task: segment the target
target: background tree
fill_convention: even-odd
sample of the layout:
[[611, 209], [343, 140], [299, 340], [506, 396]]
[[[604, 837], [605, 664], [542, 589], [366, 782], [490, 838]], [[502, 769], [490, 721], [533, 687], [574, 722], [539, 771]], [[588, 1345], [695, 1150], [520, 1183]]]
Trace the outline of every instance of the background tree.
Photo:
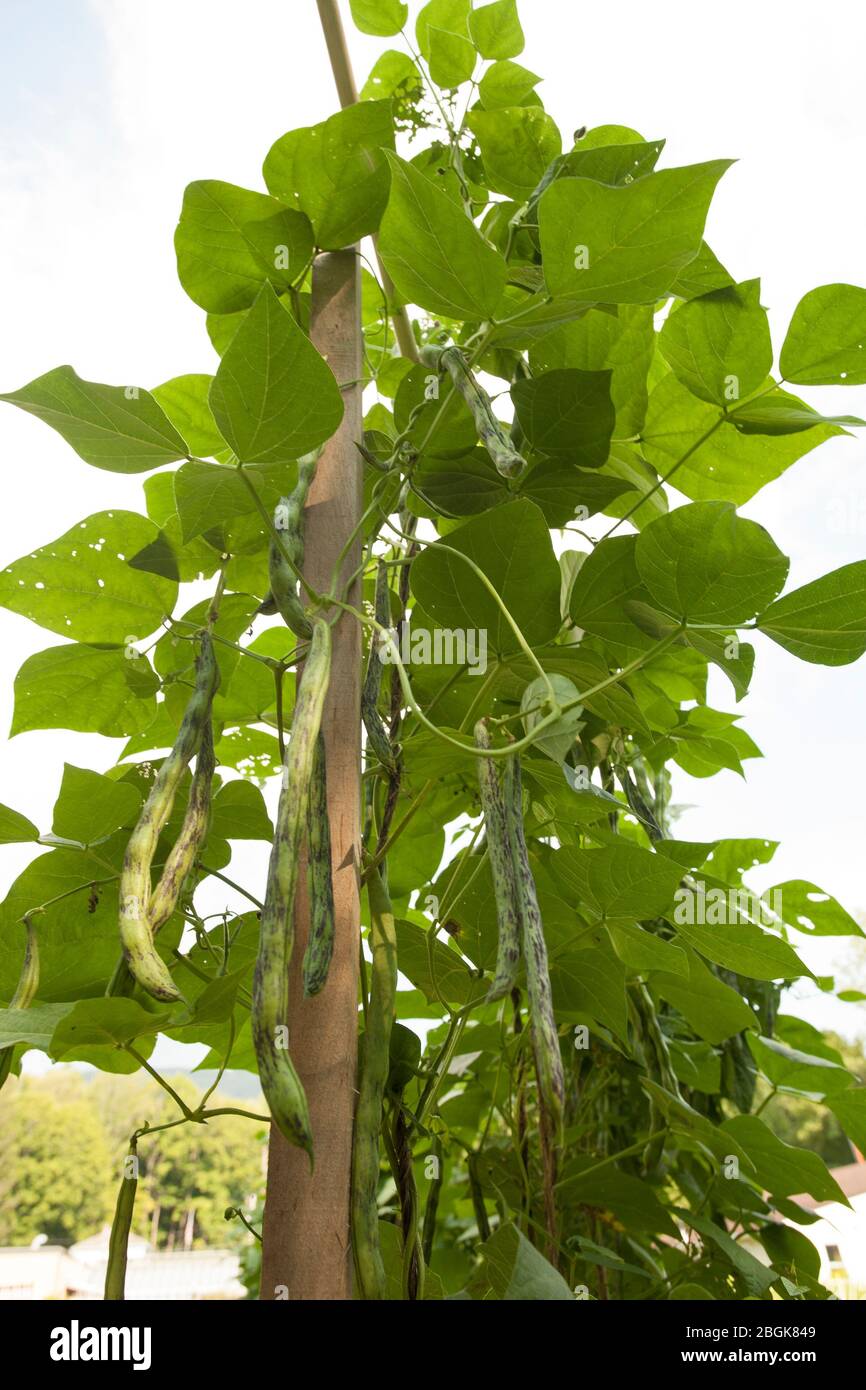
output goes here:
[[53, 1243], [67, 1244], [99, 1230], [110, 1217], [113, 1201], [111, 1174], [111, 1149], [98, 1118], [81, 1088], [75, 1087], [68, 1099], [52, 1092], [52, 1088], [32, 1082], [16, 1088], [0, 1109], [0, 1244], [26, 1245], [42, 1234]]

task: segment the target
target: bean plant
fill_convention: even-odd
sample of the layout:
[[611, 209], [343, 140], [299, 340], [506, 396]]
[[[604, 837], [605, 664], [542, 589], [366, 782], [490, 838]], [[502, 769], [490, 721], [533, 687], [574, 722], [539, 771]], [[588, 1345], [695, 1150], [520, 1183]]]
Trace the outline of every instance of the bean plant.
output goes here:
[[[176, 1124], [216, 1122], [226, 1106], [188, 1106], [149, 1062], [157, 1037], [207, 1045], [207, 1066], [258, 1071], [266, 1104], [247, 1112], [317, 1158], [317, 1137], [292, 1055], [287, 986], [300, 865], [307, 862], [312, 930], [303, 969], [307, 993], [326, 997], [334, 929], [326, 761], [320, 727], [335, 623], [357, 623], [362, 634], [361, 711], [345, 737], [363, 746], [360, 1059], [350, 1202], [356, 1297], [367, 1299], [826, 1299], [800, 1196], [847, 1201], [820, 1156], [775, 1137], [766, 1110], [781, 1093], [830, 1109], [854, 1144], [866, 1151], [866, 1092], [819, 1032], [784, 1006], [787, 987], [814, 974], [797, 953], [803, 938], [864, 935], [835, 898], [805, 878], [756, 894], [746, 880], [776, 849], [768, 839], [678, 837], [672, 773], [708, 778], [761, 755], [743, 724], [759, 633], [799, 661], [835, 668], [866, 652], [866, 559], [790, 589], [787, 558], [764, 527], [737, 512], [797, 461], [864, 422], [818, 411], [797, 389], [866, 383], [866, 288], [832, 283], [807, 291], [775, 345], [757, 278], [736, 282], [703, 237], [711, 199], [731, 160], [667, 167], [663, 141], [614, 124], [561, 132], [543, 107], [514, 1], [429, 0], [411, 23], [402, 0], [350, 0], [357, 28], [389, 40], [353, 106], [275, 139], [256, 190], [208, 178], [186, 188], [175, 237], [179, 282], [205, 317], [218, 365], [150, 387], [90, 383], [62, 365], [1, 398], [58, 431], [86, 466], [144, 476], [140, 511], [107, 506], [1, 571], [0, 603], [61, 638], [27, 659], [15, 679], [14, 734], [60, 727], [124, 740], [116, 762], [102, 771], [65, 765], [50, 829], [2, 808], [2, 839], [41, 847], [5, 896], [0, 927], [2, 1079], [31, 1048], [114, 1072], [152, 1071], [177, 1102]], [[342, 577], [321, 593], [304, 581], [304, 504], [321, 452], [341, 422], [345, 387], [309, 338], [312, 266], [319, 253], [356, 248], [362, 284], [365, 427], [353, 443], [363, 475], [361, 598]], [[123, 1164], [106, 1297], [122, 1298], [126, 1240], [149, 1131], [144, 1121]], [[231, 869], [233, 841], [272, 842], [267, 879], [237, 884]], [[236, 886], [249, 910], [205, 913], [201, 885]]]

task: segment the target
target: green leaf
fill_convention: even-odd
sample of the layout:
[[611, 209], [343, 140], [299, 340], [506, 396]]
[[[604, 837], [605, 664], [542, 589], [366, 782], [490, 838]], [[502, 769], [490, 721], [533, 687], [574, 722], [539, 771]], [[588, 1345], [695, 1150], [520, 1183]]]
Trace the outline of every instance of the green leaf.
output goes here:
[[692, 950], [687, 953], [690, 972], [687, 980], [678, 975], [660, 972], [652, 975], [652, 986], [682, 1014], [697, 1036], [715, 1045], [745, 1029], [757, 1029], [755, 1014], [740, 994], [717, 978]]
[[773, 1133], [761, 1119], [753, 1115], [739, 1115], [724, 1121], [720, 1127], [723, 1132], [730, 1135], [745, 1150], [755, 1167], [757, 1182], [772, 1194], [784, 1197], [807, 1192], [817, 1201], [835, 1201], [847, 1206], [851, 1204], [819, 1155], [812, 1151], [786, 1144]]
[[[477, 448], [454, 459], [443, 460], [431, 458], [419, 463], [413, 471], [413, 490], [440, 515], [457, 518], [477, 515], [510, 499], [511, 495], [506, 482], [495, 468], [485, 449]], [[543, 504], [533, 492], [532, 497], [544, 510]]]
[[732, 971], [761, 980], [793, 979], [811, 974], [792, 948], [784, 941], [759, 927], [746, 923], [692, 923], [681, 921], [679, 912], [675, 917], [678, 935], [708, 959]]
[[866, 384], [866, 289], [841, 282], [816, 288], [805, 295], [795, 310], [780, 354], [780, 371], [785, 380], [798, 384]]
[[517, 10], [516, 0], [495, 0], [472, 11], [469, 17], [470, 34], [481, 57], [485, 59], [505, 60], [518, 56], [523, 50], [525, 41]]
[[404, 26], [408, 17], [408, 5], [401, 0], [350, 0], [350, 10], [354, 24], [363, 33], [380, 37], [388, 37], [399, 33]]
[[804, 455], [840, 430], [824, 424], [800, 433], [779, 437], [746, 435], [735, 427], [732, 417], [720, 424], [719, 409], [699, 400], [669, 372], [651, 391], [643, 435], [643, 454], [661, 475], [671, 473], [677, 489], [693, 500], [725, 500], [740, 506]]
[[210, 390], [210, 406], [220, 431], [242, 463], [279, 462], [294, 459], [320, 446], [333, 434], [342, 419], [343, 405], [338, 385], [329, 366], [280, 303], [270, 284], [265, 284], [223, 357]]
[[637, 538], [635, 553], [637, 568], [654, 601], [676, 617], [697, 623], [742, 624], [751, 619], [778, 595], [785, 582], [790, 564], [763, 527], [752, 521], [738, 517], [732, 505], [722, 502], [698, 502], [678, 509], [652, 522]]
[[428, 62], [432, 81], [442, 88], [456, 88], [471, 77], [475, 66], [476, 54], [469, 32], [469, 19], [473, 0], [430, 0], [419, 12], [416, 22], [416, 37], [421, 54]]
[[4, 844], [13, 843], [24, 843], [38, 840], [40, 833], [38, 829], [28, 818], [11, 808], [0, 804], [0, 843]]
[[616, 649], [627, 651], [650, 649], [651, 642], [629, 617], [627, 608], [628, 602], [645, 600], [646, 594], [635, 560], [635, 537], [621, 536], [604, 540], [589, 554], [577, 573], [570, 595], [569, 612], [574, 622], [583, 629], [599, 637]]
[[768, 1255], [775, 1270], [785, 1270], [788, 1278], [799, 1284], [804, 1274], [817, 1282], [820, 1276], [821, 1256], [817, 1248], [807, 1236], [789, 1225], [774, 1222], [765, 1226], [756, 1234]]
[[712, 1095], [719, 1092], [721, 1085], [721, 1057], [708, 1043], [669, 1040], [668, 1044], [672, 1063], [677, 1078], [692, 1089]]
[[551, 967], [551, 985], [558, 1018], [582, 1021], [588, 1016], [623, 1039], [628, 1037], [628, 1017], [625, 984], [625, 968], [602, 933], [598, 932], [585, 939], [579, 948], [557, 956]]
[[213, 799], [211, 833], [228, 840], [273, 840], [274, 831], [260, 790], [248, 781], [238, 780], [225, 784]]
[[851, 1087], [855, 1080], [845, 1067], [828, 1059], [799, 1051], [774, 1038], [749, 1034], [747, 1041], [756, 1063], [764, 1075], [776, 1089], [795, 1094], [818, 1095], [832, 1095]]
[[710, 200], [718, 181], [731, 162], [721, 159], [709, 163], [656, 172], [620, 189], [583, 179], [565, 178], [551, 184], [539, 201], [539, 226], [546, 284], [553, 295], [564, 295], [589, 303], [649, 303], [667, 293], [681, 270], [698, 253]]
[[65, 365], [48, 372], [17, 391], [0, 396], [4, 400], [36, 416], [60, 433], [82, 459], [96, 467], [120, 473], [140, 473], [186, 457], [189, 448], [153, 396], [143, 388], [135, 386], [108, 386], [81, 379], [71, 366]]
[[778, 599], [758, 618], [758, 627], [781, 646], [802, 660], [832, 666], [848, 664], [866, 652], [866, 561], [858, 561], [844, 566]]
[[524, 715], [524, 727], [527, 734], [531, 733], [541, 719], [549, 711], [543, 707], [548, 697], [548, 680], [552, 686], [559, 706], [572, 705], [533, 745], [536, 750], [543, 753], [557, 763], [561, 763], [573, 746], [578, 733], [584, 726], [582, 706], [576, 703], [579, 693], [573, 682], [562, 675], [553, 672], [546, 679], [540, 676], [526, 686], [521, 701], [521, 711]]
[[530, 351], [530, 363], [533, 374], [564, 368], [574, 368], [591, 372], [611, 370], [610, 395], [616, 412], [615, 437], [625, 439], [641, 432], [648, 402], [647, 377], [653, 357], [655, 338], [652, 309], [648, 306], [621, 305], [616, 314], [603, 310], [589, 310], [579, 318], [559, 326], [543, 336]]
[[767, 1266], [718, 1225], [707, 1218], [685, 1209], [674, 1209], [677, 1216], [685, 1223], [718, 1248], [731, 1264], [753, 1298], [763, 1298], [777, 1278], [776, 1271]]
[[556, 458], [564, 458], [586, 468], [600, 467], [608, 457], [615, 420], [615, 413], [610, 391], [612, 374], [608, 371], [586, 372], [576, 369], [561, 369], [516, 382], [510, 390], [518, 421], [531, 446], [540, 452]]
[[794, 396], [780, 390], [777, 390], [740, 405], [730, 417], [731, 423], [743, 434], [782, 435], [802, 432], [823, 425], [836, 426], [843, 429], [847, 426], [858, 427], [866, 423], [858, 417], [844, 415], [828, 416], [817, 412]]
[[567, 1164], [560, 1182], [563, 1196], [569, 1204], [578, 1203], [612, 1211], [629, 1230], [672, 1234], [674, 1229], [671, 1219], [650, 1185], [631, 1175], [620, 1171], [609, 1163], [599, 1166], [591, 1156], [579, 1156]]
[[403, 298], [433, 312], [460, 319], [481, 320], [492, 318], [500, 302], [508, 273], [503, 257], [487, 243], [462, 208], [420, 171], [389, 154], [392, 175], [390, 200], [382, 222], [379, 247], [385, 266]]
[[698, 254], [679, 275], [671, 288], [671, 294], [686, 300], [735, 284], [733, 278], [720, 263], [708, 245], [702, 241]]
[[535, 645], [552, 639], [560, 628], [560, 573], [545, 520], [536, 505], [522, 499], [490, 511], [449, 534], [446, 540], [427, 546], [411, 565], [412, 592], [427, 614], [445, 628], [485, 630], [488, 644], [498, 655], [518, 651], [519, 643], [500, 606], [468, 565], [452, 552], [456, 550], [468, 557], [483, 571], [529, 643]]
[[541, 79], [538, 75], [519, 64], [504, 60], [495, 63], [486, 70], [479, 83], [479, 97], [485, 110], [495, 110], [534, 103], [538, 100], [533, 89]]
[[722, 406], [745, 398], [762, 386], [772, 366], [773, 354], [767, 315], [760, 303], [760, 280], [752, 280], [692, 299], [669, 314], [659, 337], [660, 350], [678, 378], [690, 391], [705, 400]]
[[141, 1036], [158, 1032], [169, 1016], [167, 1012], [151, 1013], [134, 1000], [125, 998], [82, 999], [60, 1019], [55, 1029], [50, 1046], [51, 1055], [58, 1060], [76, 1055], [82, 1047], [98, 1046], [121, 1047]]
[[432, 955], [436, 982], [431, 972], [428, 948], [428, 931], [412, 922], [398, 918], [395, 924], [399, 969], [425, 996], [430, 1003], [437, 1002], [440, 997], [459, 1007], [482, 994], [482, 988], [472, 976], [459, 955], [440, 941], [434, 942]]
[[46, 1051], [56, 1027], [73, 1006], [68, 1003], [35, 1005], [26, 1009], [0, 1009], [0, 1048], [20, 1044]]
[[264, 181], [272, 194], [311, 219], [317, 246], [327, 249], [343, 249], [377, 230], [387, 202], [389, 184], [385, 151], [394, 149], [394, 132], [390, 99], [363, 102], [346, 108], [317, 125], [289, 132], [274, 142], [263, 164]]
[[177, 583], [130, 568], [128, 560], [156, 537], [157, 529], [149, 520], [134, 513], [119, 510], [91, 515], [58, 539], [6, 567], [0, 574], [0, 604], [48, 629], [86, 643], [120, 643], [141, 638], [154, 631], [172, 611], [177, 595]]
[[176, 569], [179, 578], [184, 582], [207, 577], [214, 573], [220, 562], [220, 552], [201, 538], [191, 543], [184, 541], [175, 502], [175, 486], [180, 470], [152, 475], [145, 481], [144, 488], [148, 516], [160, 529], [155, 541], [134, 556], [130, 562], [134, 567], [152, 569], [171, 577]]
[[832, 1097], [826, 1104], [836, 1117], [848, 1137], [860, 1152], [866, 1151], [866, 1086], [857, 1086]]
[[66, 763], [59, 795], [55, 804], [52, 829], [55, 835], [84, 844], [94, 844], [106, 838], [120, 828], [131, 825], [137, 817], [142, 800], [141, 792], [128, 782], [117, 782], [96, 772]]
[[[582, 520], [608, 507], [612, 501], [633, 489], [628, 481], [602, 475], [601, 471], [587, 471], [555, 459], [543, 459], [520, 480], [516, 493], [538, 504], [550, 527], [562, 527], [578, 518]], [[512, 494], [504, 487], [504, 500]]]
[[520, 202], [528, 200], [551, 162], [561, 153], [561, 137], [553, 119], [538, 106], [516, 106], [492, 111], [480, 109], [470, 112], [466, 122], [478, 140], [484, 165], [485, 181], [490, 188]]
[[185, 464], [174, 474], [175, 497], [182, 538], [185, 543], [218, 527], [222, 527], [239, 517], [247, 515], [255, 510], [255, 505], [235, 466], [226, 466], [193, 461]]
[[176, 554], [169, 539], [161, 530], [156, 538], [129, 560], [130, 567], [179, 582], [181, 575]]
[[35, 653], [24, 662], [15, 679], [15, 702], [11, 735], [35, 729], [62, 728], [119, 737], [143, 732], [153, 720], [157, 711], [155, 696], [159, 683], [146, 659], [130, 659], [123, 648], [100, 648], [71, 642]]
[[419, 95], [423, 88], [423, 80], [417, 66], [408, 54], [395, 50], [388, 50], [377, 59], [360, 93], [360, 101], [366, 101], [393, 97], [399, 90], [411, 92], [413, 96]]
[[788, 880], [769, 889], [766, 895], [770, 902], [780, 901], [782, 919], [787, 926], [812, 936], [864, 936], [864, 930], [852, 916], [830, 895], [813, 883], [803, 880]]
[[563, 156], [560, 176], [587, 178], [610, 185], [626, 185], [652, 172], [665, 144], [664, 140], [650, 142], [643, 141], [587, 147], [584, 141]]
[[553, 870], [556, 877], [567, 889], [572, 900], [581, 904], [581, 908], [608, 922], [629, 922], [636, 919], [663, 916], [671, 910], [682, 875], [681, 867], [651, 852], [625, 842], [605, 848], [561, 851], [554, 857]]
[[500, 1226], [494, 1234], [479, 1247], [482, 1260], [482, 1270], [473, 1282], [473, 1287], [486, 1286], [487, 1293], [479, 1292], [479, 1296], [505, 1301], [574, 1301], [574, 1297], [568, 1285], [558, 1272], [522, 1234], [512, 1222]]
[[731, 635], [707, 630], [687, 630], [684, 634], [684, 639], [687, 644], [717, 666], [730, 680], [739, 701], [748, 691], [754, 667], [755, 651], [752, 646]]
[[[24, 912], [53, 901], [37, 919], [40, 966], [39, 999], [46, 1002], [57, 1002], [102, 993], [119, 957], [117, 887], [115, 882], [102, 882], [93, 896], [92, 885], [108, 878], [112, 870], [119, 872], [128, 837], [121, 832], [93, 854], [77, 849], [55, 849], [39, 855], [20, 873], [0, 906], [0, 997], [11, 997], [19, 977], [23, 940], [19, 923]], [[176, 943], [180, 928], [170, 924], [159, 935], [159, 950], [171, 950]]]
[[196, 304], [212, 313], [232, 313], [251, 305], [266, 279], [287, 289], [297, 278], [313, 254], [313, 239], [309, 219], [270, 196], [217, 180], [204, 180], [191, 183], [185, 190], [181, 214], [175, 235], [178, 275], [184, 290]]
[[[246, 965], [239, 969], [210, 981], [197, 996], [189, 1023], [196, 1026], [218, 1024], [230, 1018], [234, 1011], [239, 987], [248, 978], [248, 969]], [[174, 1023], [176, 1029], [185, 1025]]]
[[638, 131], [626, 126], [614, 124], [604, 124], [592, 128], [582, 134], [579, 144], [582, 150], [605, 148], [625, 143], [640, 142], [644, 139]]
[[[606, 510], [610, 516], [623, 517], [627, 511], [631, 522], [639, 531], [657, 516], [667, 514], [668, 502], [664, 489], [657, 486], [659, 480], [656, 471], [646, 461], [634, 446], [613, 440], [609, 459], [601, 471], [606, 475], [625, 481], [645, 499], [639, 503], [638, 499], [624, 497], [610, 504]], [[615, 375], [612, 384], [612, 395], [616, 401], [617, 383]]]
[[199, 373], [176, 377], [153, 389], [153, 395], [172, 423], [182, 434], [188, 445], [188, 452], [207, 458], [227, 453], [227, 446], [217, 427], [208, 402], [208, 395], [213, 378], [209, 374]]
[[650, 970], [659, 970], [677, 975], [689, 976], [688, 960], [685, 951], [674, 943], [649, 931], [635, 922], [606, 922], [613, 946], [620, 959], [633, 970], [643, 973]]

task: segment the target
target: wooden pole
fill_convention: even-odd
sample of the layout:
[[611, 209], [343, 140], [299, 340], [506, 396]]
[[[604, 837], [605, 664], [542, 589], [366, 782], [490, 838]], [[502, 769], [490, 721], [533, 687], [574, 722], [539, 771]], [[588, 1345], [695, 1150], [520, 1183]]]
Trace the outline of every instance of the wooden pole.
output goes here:
[[[359, 624], [345, 614], [334, 629], [331, 684], [323, 718], [328, 777], [328, 794], [336, 916], [336, 941], [327, 984], [320, 996], [304, 1001], [300, 969], [310, 923], [303, 866], [295, 916], [296, 939], [289, 981], [290, 1049], [308, 1097], [315, 1150], [315, 1170], [311, 1176], [306, 1156], [273, 1130], [269, 1150], [267, 1192], [263, 1229], [261, 1299], [346, 1300], [352, 1297], [349, 1221], [352, 1129], [355, 1103], [360, 912], [360, 712], [361, 644]], [[340, 428], [320, 458], [305, 512], [306, 544], [304, 573], [319, 592], [327, 591], [334, 562], [362, 512], [362, 467], [355, 445], [362, 435], [361, 387], [344, 388], [345, 414]], [[360, 319], [360, 264], [356, 249], [319, 255], [313, 270], [311, 338], [341, 382], [358, 382], [363, 373]], [[359, 99], [336, 0], [316, 0], [341, 107], [352, 105]], [[406, 309], [393, 305], [394, 287], [380, 261], [379, 268], [401, 354], [419, 360]], [[360, 543], [354, 544], [344, 563], [344, 575], [354, 573], [360, 562]], [[349, 600], [358, 604], [361, 589], [357, 582]]]
[[[301, 871], [295, 914], [296, 938], [289, 980], [289, 1046], [309, 1101], [316, 1165], [311, 1175], [307, 1156], [272, 1127], [263, 1231], [261, 1299], [342, 1300], [352, 1297], [349, 1226], [352, 1129], [355, 1102], [360, 921], [360, 720], [361, 642], [359, 622], [345, 613], [334, 627], [331, 681], [323, 717], [336, 920], [335, 948], [326, 985], [319, 996], [304, 1000], [300, 970], [310, 924], [305, 864]], [[319, 592], [327, 592], [339, 552], [362, 512], [362, 467], [355, 444], [362, 432], [361, 386], [356, 384], [343, 389], [345, 412], [341, 426], [321, 454], [305, 511], [305, 575]], [[362, 374], [359, 261], [354, 249], [319, 255], [313, 269], [311, 338], [340, 382], [358, 382]], [[343, 575], [350, 576], [361, 563], [360, 543], [354, 543], [345, 562]], [[357, 581], [349, 602], [361, 601]]]

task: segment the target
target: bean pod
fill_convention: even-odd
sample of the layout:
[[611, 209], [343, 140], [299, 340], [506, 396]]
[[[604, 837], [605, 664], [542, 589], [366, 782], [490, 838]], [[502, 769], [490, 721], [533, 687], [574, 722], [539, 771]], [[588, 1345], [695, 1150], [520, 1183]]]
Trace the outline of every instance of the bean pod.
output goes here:
[[422, 361], [440, 371], [447, 370], [455, 387], [471, 412], [481, 441], [500, 475], [509, 480], [518, 478], [527, 466], [524, 458], [514, 447], [508, 434], [496, 417], [489, 397], [477, 381], [467, 363], [464, 353], [456, 346], [437, 347], [429, 345], [422, 350]]
[[162, 1001], [170, 1002], [181, 998], [167, 967], [155, 949], [148, 914], [151, 892], [151, 865], [161, 831], [171, 813], [177, 791], [189, 762], [201, 741], [219, 678], [210, 633], [203, 633], [196, 665], [195, 687], [186, 708], [175, 744], [161, 766], [127, 845], [119, 884], [119, 911], [120, 935], [126, 962], [133, 976], [149, 994]]
[[305, 998], [318, 994], [326, 983], [334, 946], [335, 918], [332, 873], [330, 831], [328, 809], [326, 760], [324, 738], [320, 731], [317, 739], [312, 780], [307, 808], [307, 876], [310, 907], [310, 928], [303, 964], [303, 985]]
[[[384, 768], [391, 774], [396, 770], [396, 758], [385, 725], [378, 708], [383, 667], [380, 653], [378, 636], [374, 633], [371, 639], [368, 662], [362, 693], [361, 708], [368, 744]], [[387, 567], [380, 563], [377, 570], [375, 593], [375, 617], [379, 626], [386, 629], [390, 627], [390, 596]]]
[[[500, 776], [492, 758], [478, 758], [478, 775], [498, 924], [498, 944], [495, 976], [485, 1002], [493, 1002], [511, 991], [515, 984], [519, 968], [521, 927], [518, 909], [515, 866], [511, 851], [505, 801]], [[491, 747], [487, 724], [482, 720], [475, 725], [475, 742], [478, 749], [487, 750]]]
[[124, 1169], [118, 1192], [110, 1235], [104, 1294], [104, 1301], [121, 1301], [125, 1299], [125, 1282], [127, 1265], [128, 1243], [132, 1223], [138, 1178], [137, 1137], [132, 1135], [128, 1153], [124, 1160]]
[[185, 882], [193, 869], [200, 849], [207, 836], [210, 819], [211, 788], [215, 765], [212, 724], [209, 716], [205, 721], [183, 822], [176, 841], [166, 860], [160, 880], [151, 896], [147, 916], [151, 931], [154, 936], [172, 915]]
[[[12, 1010], [26, 1010], [35, 998], [39, 985], [39, 959], [37, 935], [29, 913], [23, 919], [27, 935], [24, 958], [17, 985], [8, 1007]], [[10, 1074], [14, 1051], [14, 1044], [0, 1049], [0, 1089], [4, 1084]]]
[[[259, 610], [263, 612], [278, 611], [289, 628], [299, 637], [307, 639], [311, 636], [312, 626], [300, 599], [297, 572], [303, 563], [304, 551], [304, 505], [315, 471], [317, 455], [311, 453], [298, 461], [298, 479], [293, 493], [280, 499], [275, 512], [274, 527], [283, 534], [283, 545], [273, 538], [269, 548], [269, 571], [270, 593]], [[291, 557], [294, 569], [287, 556]]]
[[385, 1300], [386, 1280], [379, 1239], [377, 1197], [380, 1165], [379, 1148], [384, 1094], [390, 1068], [390, 1038], [396, 1003], [397, 969], [396, 931], [393, 910], [378, 871], [374, 869], [368, 882], [371, 919], [370, 942], [372, 955], [371, 984], [364, 1037], [363, 1058], [353, 1136], [351, 1215], [353, 1256], [359, 1296], [365, 1300]]
[[289, 1142], [302, 1148], [312, 1157], [312, 1138], [306, 1097], [288, 1052], [288, 971], [294, 943], [294, 907], [300, 855], [323, 707], [330, 675], [331, 635], [328, 624], [319, 618], [314, 622], [310, 648], [298, 687], [290, 742], [287, 752], [261, 919], [259, 947], [253, 985], [252, 1030], [262, 1087], [276, 1124]]
[[521, 779], [519, 757], [507, 759], [504, 776], [504, 793], [512, 858], [516, 874], [518, 910], [520, 917], [530, 1013], [530, 1032], [540, 1097], [554, 1133], [561, 1127], [564, 1095], [563, 1066], [552, 1000], [546, 944], [535, 884], [528, 855], [523, 824]]

